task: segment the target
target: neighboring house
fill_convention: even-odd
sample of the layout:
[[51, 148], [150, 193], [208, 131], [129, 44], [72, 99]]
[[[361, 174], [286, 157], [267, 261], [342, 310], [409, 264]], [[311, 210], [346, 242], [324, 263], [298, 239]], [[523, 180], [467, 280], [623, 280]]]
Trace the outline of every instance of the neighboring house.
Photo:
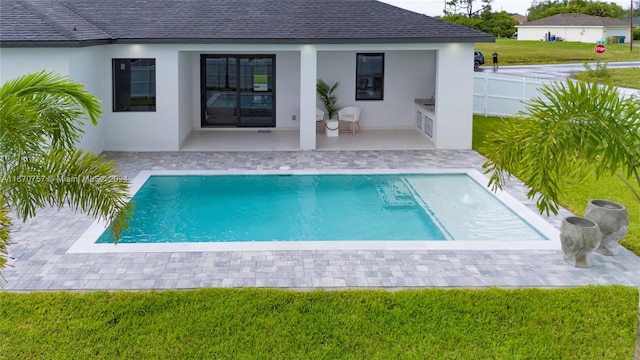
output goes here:
[[625, 36], [625, 39], [630, 39], [629, 22], [625, 22], [617, 19], [593, 16], [581, 14], [558, 14], [549, 17], [529, 22], [516, 26], [518, 30], [518, 40], [547, 40], [551, 37], [554, 38], [560, 38], [565, 41], [591, 43], [595, 43], [600, 40], [606, 40], [607, 37], [620, 36]]
[[250, 127], [299, 130], [301, 150], [316, 149], [315, 117], [317, 78], [329, 83], [340, 82], [338, 92], [341, 106], [356, 105], [362, 108], [361, 128], [409, 128], [417, 126], [413, 99], [435, 97], [434, 144], [441, 149], [467, 149], [471, 148], [474, 42], [495, 42], [493, 36], [372, 0], [189, 0], [112, 0], [99, 2], [94, 0], [0, 0], [0, 82], [34, 71], [49, 69], [82, 83], [103, 102], [103, 117], [98, 127], [86, 126], [80, 147], [94, 151], [177, 151], [190, 132], [208, 128]]
[[[638, 16], [633, 18], [633, 22], [632, 22], [634, 30], [635, 29], [640, 28], [640, 16]], [[623, 21], [630, 25], [631, 23], [630, 18], [625, 18], [621, 20]]]

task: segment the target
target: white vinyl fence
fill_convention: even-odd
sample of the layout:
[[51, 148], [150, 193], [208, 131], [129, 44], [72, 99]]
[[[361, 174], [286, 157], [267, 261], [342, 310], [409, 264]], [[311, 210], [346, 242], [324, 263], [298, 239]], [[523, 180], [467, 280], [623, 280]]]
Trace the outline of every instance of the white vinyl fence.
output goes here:
[[535, 79], [513, 76], [483, 73], [474, 75], [473, 113], [477, 114], [495, 116], [509, 116], [524, 110], [524, 102], [532, 98], [539, 97], [540, 93], [538, 89], [547, 83], [553, 82], [554, 80]]
[[[515, 114], [520, 111], [524, 111], [524, 102], [541, 95], [539, 88], [546, 84], [550, 84], [554, 82], [562, 82], [565, 80], [557, 79], [539, 79], [488, 73], [474, 74], [473, 113], [487, 116], [510, 116]], [[640, 100], [640, 90], [624, 88], [617, 88], [621, 97], [635, 97]]]

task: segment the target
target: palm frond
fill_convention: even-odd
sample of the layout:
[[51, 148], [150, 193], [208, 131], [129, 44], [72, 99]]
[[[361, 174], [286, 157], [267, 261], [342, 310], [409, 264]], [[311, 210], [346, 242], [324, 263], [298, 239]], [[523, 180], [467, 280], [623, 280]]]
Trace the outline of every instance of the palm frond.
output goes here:
[[[99, 100], [83, 88], [83, 84], [78, 84], [67, 78], [45, 71], [25, 75], [6, 82], [0, 89], [0, 127], [2, 131], [0, 141], [5, 141], [5, 135], [14, 135], [10, 138], [16, 139], [17, 134], [28, 137], [31, 144], [51, 143], [55, 146], [61, 145], [70, 148], [74, 147], [79, 137], [82, 125], [81, 116], [86, 114], [93, 124], [97, 124], [97, 120], [102, 114]], [[15, 140], [12, 145], [20, 142]]]
[[505, 183], [505, 173], [511, 173], [519, 177], [529, 188], [528, 197], [535, 198], [540, 211], [546, 213], [559, 211], [557, 202], [561, 194], [561, 185], [570, 179], [584, 175], [585, 164], [595, 164], [596, 177], [606, 173], [614, 175], [621, 170], [628, 176], [635, 173], [640, 162], [640, 104], [632, 98], [622, 98], [614, 87], [593, 83], [568, 81], [545, 86], [540, 91], [542, 96], [531, 100], [526, 106], [527, 117], [487, 139], [490, 160], [483, 165], [490, 178], [490, 184], [493, 189], [503, 188]]
[[[102, 157], [76, 149], [76, 144], [82, 131], [82, 117], [87, 116], [94, 125], [102, 113], [99, 100], [84, 89], [83, 85], [48, 71], [42, 71], [22, 76], [6, 82], [0, 88], [0, 201], [24, 220], [35, 216], [37, 210], [46, 206], [68, 206], [74, 209], [111, 222], [114, 238], [118, 239], [132, 215], [132, 205], [128, 203], [128, 181], [120, 176], [112, 163], [104, 162]], [[9, 231], [11, 224], [1, 222], [3, 207], [0, 211], [0, 230], [5, 228]], [[4, 248], [0, 242], [0, 254]]]
[[332, 85], [327, 84], [326, 82], [321, 79], [319, 79], [316, 87], [317, 93], [324, 107], [329, 119], [332, 119], [336, 113], [341, 109], [338, 103], [338, 97], [335, 92], [339, 84], [338, 81]]
[[5, 199], [0, 196], [0, 269], [3, 268], [6, 263], [8, 254], [7, 247], [9, 244], [10, 230], [12, 225], [11, 220], [9, 216], [9, 210]]
[[112, 234], [118, 240], [122, 232], [127, 229], [127, 222], [132, 216], [132, 205], [127, 202], [129, 182], [116, 171], [114, 163], [104, 161], [102, 156], [77, 150], [58, 149], [50, 149], [48, 156], [33, 164], [28, 173], [20, 178], [14, 175], [8, 176], [2, 190], [12, 204], [12, 208], [23, 220], [35, 216], [36, 210], [46, 206], [67, 206], [74, 210], [83, 212], [97, 218], [101, 218], [111, 223]]

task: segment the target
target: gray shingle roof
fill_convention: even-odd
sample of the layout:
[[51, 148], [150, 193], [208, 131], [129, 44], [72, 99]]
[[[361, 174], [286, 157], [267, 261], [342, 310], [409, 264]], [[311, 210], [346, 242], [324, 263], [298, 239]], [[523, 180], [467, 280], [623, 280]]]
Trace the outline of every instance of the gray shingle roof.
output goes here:
[[46, 0], [33, 0], [29, 1], [13, 0], [0, 0], [0, 41], [6, 42], [17, 41], [76, 42], [90, 40], [109, 39], [110, 35], [73, 12], [58, 1]]
[[624, 26], [630, 24], [621, 20], [610, 18], [593, 16], [582, 14], [572, 14], [559, 14], [529, 22], [519, 25], [524, 27], [531, 26], [595, 26], [599, 27], [606, 26]]
[[373, 0], [102, 0], [0, 0], [0, 40], [3, 46], [25, 46], [34, 41], [49, 42], [89, 42], [93, 41], [130, 42], [159, 42], [164, 43], [187, 42], [228, 43], [380, 43], [388, 42], [431, 43], [458, 42], [493, 42], [493, 36]]
[[[634, 27], [640, 26], [640, 16], [637, 16], [633, 18], [633, 23]], [[630, 18], [628, 17], [621, 20], [625, 22], [628, 24], [630, 23]]]

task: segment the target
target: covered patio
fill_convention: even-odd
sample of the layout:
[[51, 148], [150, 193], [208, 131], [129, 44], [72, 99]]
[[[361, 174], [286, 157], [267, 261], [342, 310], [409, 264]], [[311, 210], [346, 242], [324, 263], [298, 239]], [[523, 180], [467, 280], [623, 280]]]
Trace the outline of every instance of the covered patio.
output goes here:
[[[271, 129], [271, 137], [297, 132], [296, 150], [355, 149], [424, 149], [430, 146], [384, 129], [420, 129], [431, 138], [435, 149], [470, 149], [473, 106], [473, 59], [474, 43], [495, 41], [494, 36], [373, 0], [311, 2], [299, 0], [256, 2], [220, 1], [161, 2], [150, 8], [144, 7], [134, 16], [114, 7], [96, 8], [88, 0], [74, 0], [64, 5], [56, 2], [46, 5], [35, 2], [33, 7], [25, 7], [14, 1], [3, 3], [2, 64], [0, 74], [5, 80], [44, 68], [75, 79], [103, 101], [103, 112], [99, 127], [86, 122], [78, 147], [97, 153], [105, 151], [172, 151], [203, 149], [203, 143], [194, 138], [217, 136], [199, 132], [211, 129]], [[336, 93], [339, 107], [357, 107], [361, 109], [361, 137], [328, 139], [316, 135], [316, 108], [327, 109], [318, 98], [316, 86], [319, 80], [338, 85]], [[290, 149], [288, 137], [262, 145], [263, 132], [255, 145], [252, 135], [246, 138], [224, 133], [225, 140], [206, 143], [206, 150], [258, 149], [271, 150]], [[41, 29], [32, 19], [57, 26]], [[430, 111], [420, 114], [418, 105], [432, 106]], [[83, 31], [68, 28], [70, 24], [82, 24]], [[224, 144], [230, 138], [237, 140], [240, 144]], [[352, 21], [364, 15], [367, 21]], [[428, 113], [428, 120], [419, 120]]]
[[[180, 147], [180, 151], [299, 151], [300, 143], [299, 130], [271, 129], [252, 129], [205, 129], [192, 131]], [[329, 137], [322, 133], [316, 133], [316, 150], [322, 151], [327, 150], [431, 150], [436, 147], [415, 129], [366, 129], [354, 135], [343, 133], [335, 137]]]

